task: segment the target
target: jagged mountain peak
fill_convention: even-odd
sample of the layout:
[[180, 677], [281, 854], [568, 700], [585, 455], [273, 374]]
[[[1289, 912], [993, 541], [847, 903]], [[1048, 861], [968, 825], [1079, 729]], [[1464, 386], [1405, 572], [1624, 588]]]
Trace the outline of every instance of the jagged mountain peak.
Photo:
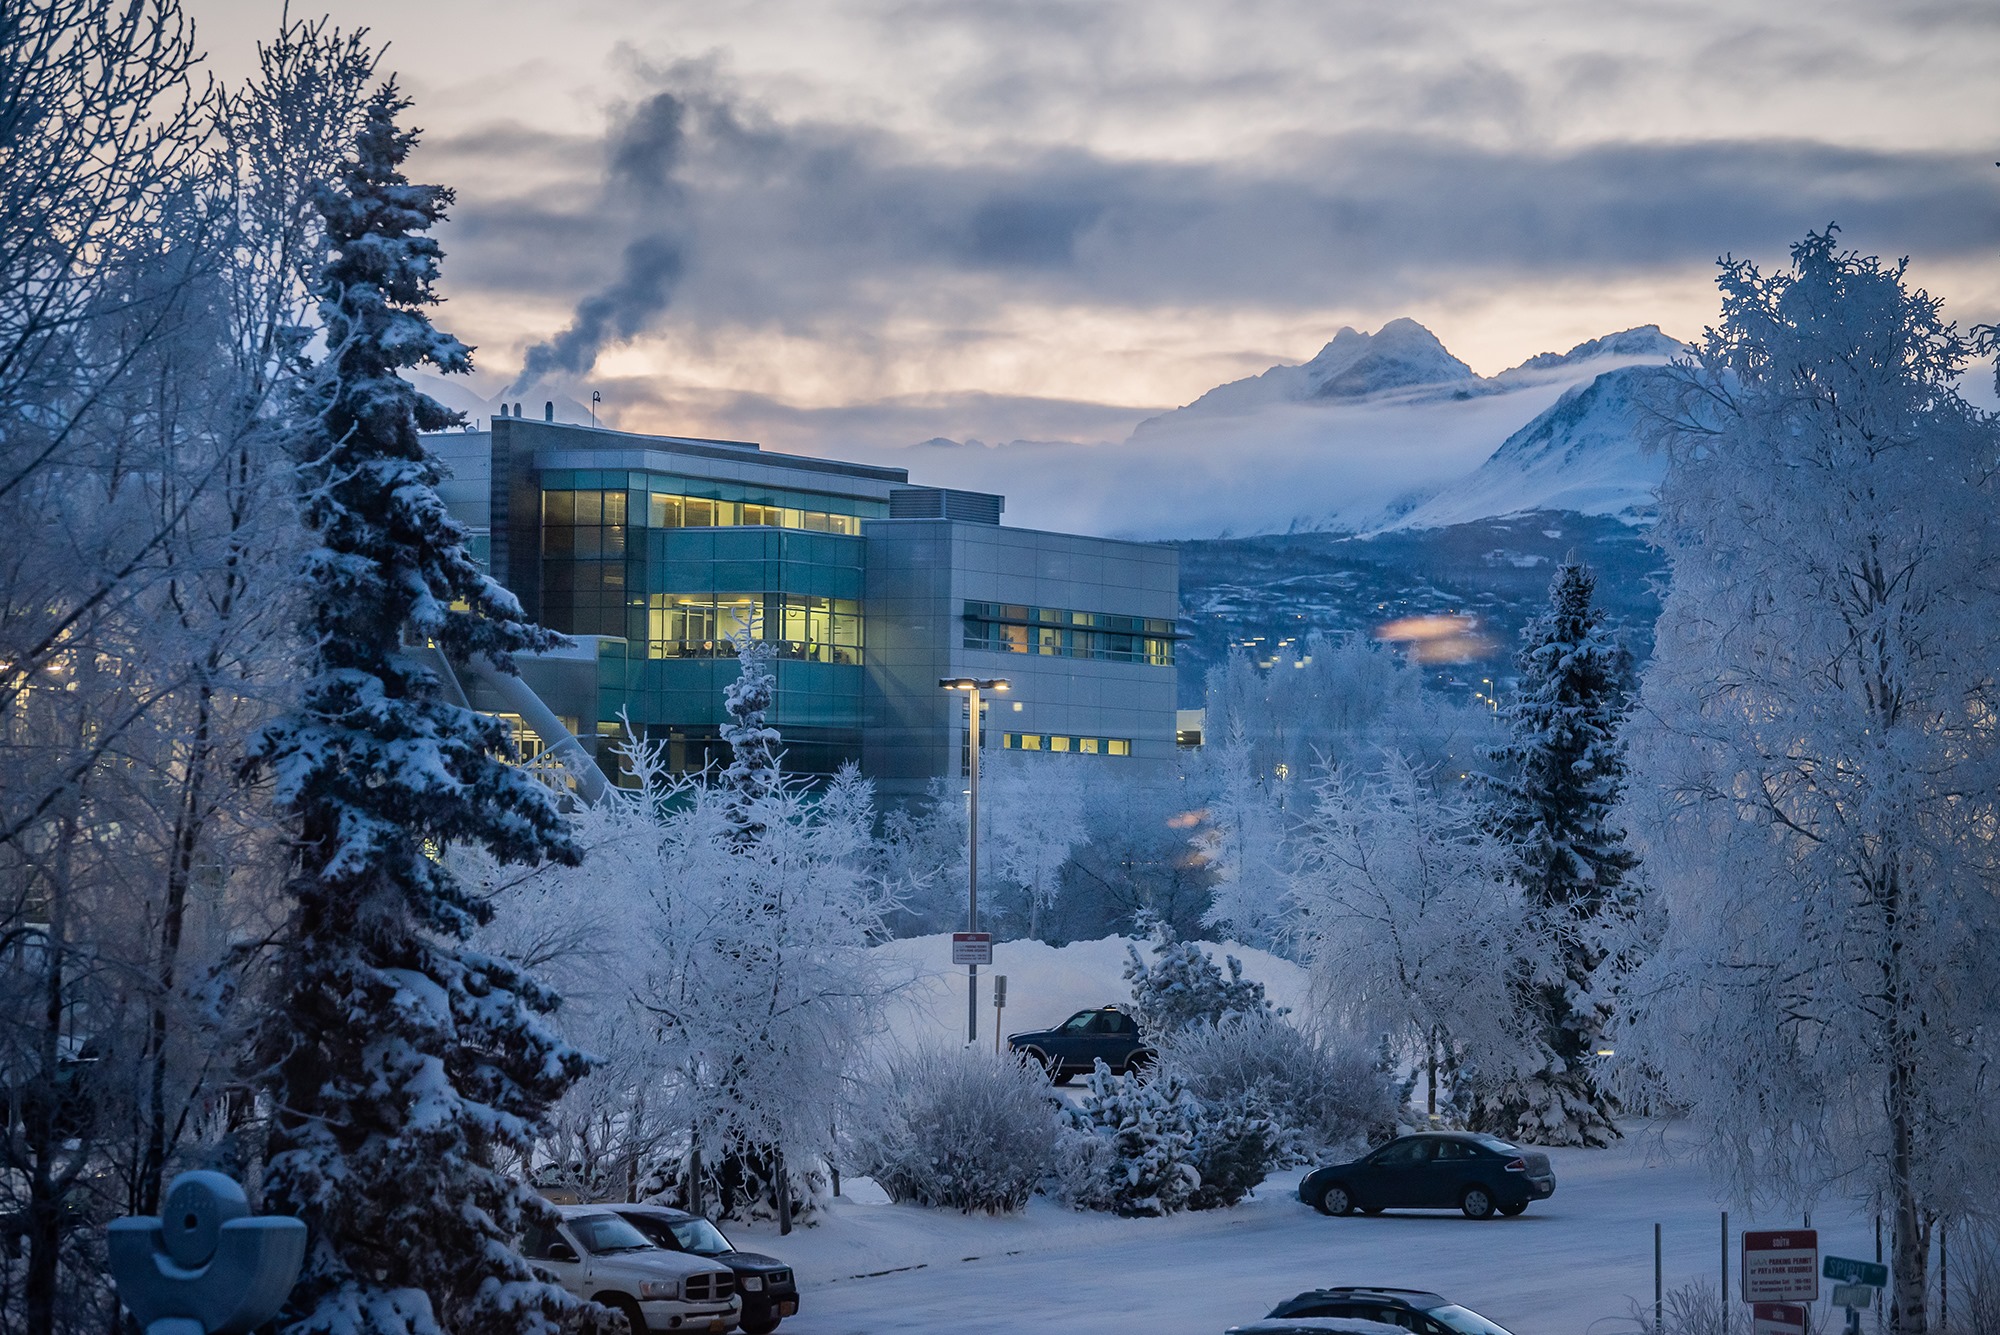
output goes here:
[[1689, 351], [1688, 346], [1666, 335], [1656, 324], [1647, 324], [1582, 342], [1564, 353], [1544, 352], [1529, 358], [1519, 365], [1501, 373], [1499, 378], [1558, 369], [1598, 358], [1613, 357], [1628, 360], [1657, 358], [1668, 359], [1684, 355]]
[[1304, 368], [1312, 380], [1312, 398], [1355, 398], [1391, 389], [1454, 383], [1478, 379], [1469, 366], [1451, 354], [1431, 330], [1410, 318], [1398, 318], [1385, 324], [1371, 336], [1344, 327]]

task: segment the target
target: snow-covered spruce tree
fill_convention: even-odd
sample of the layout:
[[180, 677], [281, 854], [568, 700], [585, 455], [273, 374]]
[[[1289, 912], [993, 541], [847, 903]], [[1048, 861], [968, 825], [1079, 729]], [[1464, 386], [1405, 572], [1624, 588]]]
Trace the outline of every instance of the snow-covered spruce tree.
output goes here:
[[1131, 989], [1136, 1016], [1146, 1033], [1164, 1035], [1198, 1025], [1216, 1026], [1232, 1017], [1274, 1013], [1262, 983], [1243, 978], [1240, 959], [1225, 956], [1226, 973], [1209, 958], [1198, 941], [1182, 941], [1164, 919], [1152, 918], [1146, 921], [1152, 940], [1152, 962], [1144, 961], [1135, 946], [1127, 945], [1128, 961], [1122, 972]]
[[722, 736], [731, 748], [731, 761], [721, 776], [726, 811], [736, 848], [747, 848], [763, 833], [762, 806], [782, 782], [780, 758], [781, 734], [765, 720], [775, 700], [775, 677], [769, 666], [775, 652], [771, 643], [755, 638], [747, 627], [733, 638], [740, 665], [739, 676], [725, 691], [725, 707], [731, 721], [721, 726]]
[[262, 1208], [304, 1218], [312, 1231], [304, 1270], [280, 1321], [291, 1332], [402, 1335], [552, 1332], [574, 1303], [520, 1259], [511, 1240], [536, 1198], [492, 1165], [495, 1153], [525, 1154], [538, 1121], [587, 1063], [543, 1025], [556, 999], [516, 967], [468, 949], [460, 938], [488, 912], [437, 855], [449, 844], [479, 844], [504, 861], [573, 860], [574, 851], [549, 792], [502, 759], [512, 748], [505, 725], [444, 702], [436, 678], [407, 646], [429, 640], [453, 655], [481, 654], [507, 668], [513, 651], [551, 647], [557, 637], [524, 623], [514, 598], [478, 572], [434, 488], [440, 473], [417, 434], [455, 419], [399, 375], [420, 363], [462, 372], [470, 352], [427, 320], [439, 249], [425, 234], [450, 202], [449, 190], [408, 183], [399, 169], [415, 138], [396, 124], [406, 104], [390, 84], [371, 97], [353, 157], [320, 199], [333, 251], [318, 280], [328, 350], [303, 405], [297, 447], [305, 521], [319, 542], [307, 555], [310, 674], [297, 709], [266, 732], [254, 756], [273, 773], [276, 801], [296, 824], [296, 855], [268, 1019], [259, 1034], [257, 1078], [272, 1108]]
[[2000, 821], [2000, 590], [1999, 423], [1958, 396], [1970, 349], [1931, 296], [1907, 288], [1904, 267], [1840, 250], [1830, 230], [1793, 245], [1789, 268], [1767, 276], [1743, 260], [1722, 265], [1723, 318], [1679, 377], [1657, 533], [1675, 572], [1630, 733], [1636, 783], [1628, 801], [1666, 917], [1660, 945], [1626, 991], [1618, 1063], [1661, 1074], [1667, 1091], [1708, 1134], [1712, 1159], [1730, 1192], [1804, 1205], [1865, 1190], [1892, 1224], [1893, 1330], [1923, 1333], [1932, 1223], [1990, 1213], [2000, 1121], [1990, 1082], [2000, 1063], [2000, 984], [1991, 944], [2000, 937], [2000, 864], [1992, 831]]
[[1603, 1146], [1618, 1137], [1615, 1100], [1596, 1078], [1593, 1061], [1609, 1016], [1610, 981], [1600, 976], [1606, 961], [1624, 958], [1610, 943], [1632, 923], [1632, 891], [1627, 878], [1638, 863], [1612, 813], [1625, 780], [1625, 755], [1618, 731], [1627, 706], [1631, 657], [1592, 602], [1596, 576], [1587, 566], [1571, 559], [1559, 567], [1550, 585], [1548, 608], [1522, 631], [1516, 694], [1503, 712], [1513, 737], [1495, 750], [1489, 823], [1511, 850], [1531, 929], [1521, 937], [1537, 949], [1516, 961], [1511, 976], [1522, 1012], [1535, 1026], [1536, 1060], [1508, 1072], [1492, 1072], [1473, 1096], [1473, 1126], [1534, 1144]]
[[1068, 1110], [1072, 1133], [1062, 1146], [1061, 1192], [1075, 1207], [1132, 1216], [1161, 1216], [1185, 1210], [1202, 1183], [1196, 1164], [1199, 1107], [1170, 1071], [1151, 1079], [1113, 1075], [1100, 1059], [1089, 1077], [1082, 1102]]

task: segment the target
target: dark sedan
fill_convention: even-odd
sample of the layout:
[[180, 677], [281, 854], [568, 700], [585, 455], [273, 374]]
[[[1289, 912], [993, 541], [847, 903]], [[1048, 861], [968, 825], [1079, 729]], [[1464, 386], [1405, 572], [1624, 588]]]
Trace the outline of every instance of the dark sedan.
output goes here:
[[1278, 1304], [1265, 1319], [1232, 1328], [1226, 1335], [1316, 1335], [1321, 1331], [1337, 1335], [1510, 1335], [1507, 1330], [1474, 1311], [1452, 1303], [1438, 1294], [1423, 1291], [1372, 1287], [1335, 1287], [1308, 1291]]
[[782, 1319], [798, 1313], [798, 1293], [794, 1274], [786, 1264], [769, 1256], [737, 1250], [709, 1220], [671, 1207], [642, 1205], [612, 1205], [604, 1207], [624, 1218], [656, 1246], [712, 1259], [730, 1268], [736, 1275], [738, 1293], [742, 1301], [741, 1329], [749, 1335], [763, 1335], [776, 1329]]
[[1357, 1209], [1372, 1215], [1388, 1208], [1457, 1208], [1472, 1219], [1486, 1219], [1496, 1212], [1510, 1217], [1522, 1213], [1531, 1201], [1546, 1199], [1555, 1191], [1555, 1180], [1546, 1154], [1525, 1150], [1490, 1135], [1467, 1133], [1417, 1133], [1396, 1139], [1353, 1162], [1324, 1166], [1307, 1175], [1300, 1184], [1299, 1199], [1331, 1215], [1347, 1215]]
[[1097, 1060], [1103, 1060], [1114, 1074], [1144, 1068], [1152, 1059], [1153, 1053], [1143, 1040], [1134, 1016], [1116, 1006], [1080, 1011], [1052, 1029], [1011, 1034], [1007, 1040], [1012, 1052], [1045, 1068], [1054, 1083], [1061, 1084], [1078, 1074], [1089, 1073]]

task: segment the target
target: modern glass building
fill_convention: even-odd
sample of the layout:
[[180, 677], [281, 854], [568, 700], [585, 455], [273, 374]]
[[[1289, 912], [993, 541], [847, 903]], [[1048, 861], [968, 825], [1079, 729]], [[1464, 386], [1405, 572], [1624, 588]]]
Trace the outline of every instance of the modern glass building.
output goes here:
[[1015, 690], [994, 702], [983, 741], [990, 747], [1096, 756], [1104, 763], [1143, 767], [1170, 764], [1175, 744], [1173, 669], [1178, 573], [1174, 548], [1003, 527], [1003, 497], [911, 485], [904, 470], [771, 453], [749, 443], [641, 435], [500, 416], [487, 431], [437, 434], [428, 441], [454, 473], [441, 490], [495, 576], [516, 593], [530, 616], [577, 639], [576, 650], [522, 661], [522, 676], [589, 751], [631, 726], [666, 742], [676, 769], [725, 762], [723, 694], [737, 671], [732, 637], [745, 632], [774, 646], [777, 693], [772, 722], [784, 734], [788, 769], [825, 774], [852, 759], [892, 798], [910, 796], [964, 763], [964, 696], [939, 689], [940, 676], [1008, 676]]

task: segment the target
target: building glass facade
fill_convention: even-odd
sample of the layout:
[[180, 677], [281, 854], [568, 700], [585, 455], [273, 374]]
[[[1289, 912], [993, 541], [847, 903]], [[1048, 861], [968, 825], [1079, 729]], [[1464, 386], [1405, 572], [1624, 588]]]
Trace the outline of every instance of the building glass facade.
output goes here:
[[1003, 527], [1001, 497], [910, 486], [903, 470], [769, 453], [750, 443], [647, 436], [502, 416], [480, 440], [448, 433], [435, 446], [452, 471], [449, 502], [490, 556], [492, 573], [520, 597], [527, 615], [578, 640], [575, 649], [521, 659], [524, 680], [615, 776], [609, 749], [628, 730], [663, 743], [675, 770], [727, 764], [725, 692], [738, 673], [734, 637], [745, 634], [772, 646], [776, 696], [769, 721], [782, 733], [788, 771], [821, 775], [858, 761], [885, 801], [915, 800], [963, 765], [965, 731], [940, 677], [999, 674], [1015, 681], [1005, 733], [996, 717], [986, 745], [1022, 751], [1065, 752], [1134, 770], [1172, 766], [1177, 561], [1173, 548]]

